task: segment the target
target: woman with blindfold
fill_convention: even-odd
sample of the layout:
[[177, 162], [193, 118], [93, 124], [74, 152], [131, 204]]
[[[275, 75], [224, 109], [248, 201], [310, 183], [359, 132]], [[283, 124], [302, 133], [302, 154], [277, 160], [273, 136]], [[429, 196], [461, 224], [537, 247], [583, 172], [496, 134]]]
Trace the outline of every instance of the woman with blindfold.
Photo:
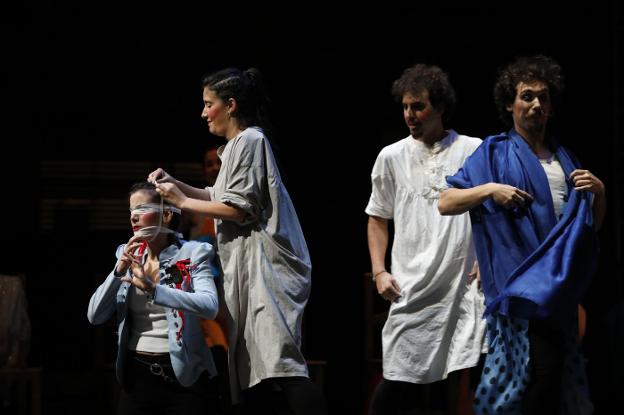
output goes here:
[[218, 311], [218, 299], [210, 264], [215, 252], [210, 244], [197, 242], [181, 242], [175, 230], [180, 218], [180, 210], [163, 202], [152, 183], [143, 182], [134, 185], [130, 192], [130, 216], [133, 235], [127, 243], [119, 246], [116, 253], [116, 265], [91, 298], [88, 310], [88, 319], [93, 324], [103, 324], [116, 313], [119, 325], [119, 347], [116, 365], [116, 375], [122, 387], [118, 410], [119, 414], [161, 413], [186, 415], [215, 413], [216, 384], [212, 379], [216, 374], [213, 359], [204, 341], [199, 317], [213, 319]]

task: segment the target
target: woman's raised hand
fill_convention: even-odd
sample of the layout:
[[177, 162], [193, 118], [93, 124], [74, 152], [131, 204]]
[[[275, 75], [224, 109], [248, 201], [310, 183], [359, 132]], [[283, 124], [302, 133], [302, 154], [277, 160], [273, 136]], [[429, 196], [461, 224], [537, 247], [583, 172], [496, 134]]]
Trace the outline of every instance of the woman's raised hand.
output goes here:
[[135, 256], [131, 265], [131, 276], [125, 276], [121, 278], [121, 281], [128, 282], [137, 287], [143, 291], [150, 293], [154, 293], [155, 289], [156, 283], [149, 278], [146, 274], [141, 259]]
[[129, 240], [125, 247], [121, 257], [119, 259], [116, 266], [115, 271], [117, 275], [121, 275], [126, 273], [128, 269], [136, 258], [135, 254], [136, 250], [140, 245], [143, 238], [137, 235], [133, 235]]
[[181, 209], [183, 201], [188, 198], [179, 188], [176, 184], [168, 182], [160, 182], [155, 184], [156, 190], [161, 196], [164, 200], [173, 205]]
[[176, 179], [161, 168], [157, 168], [157, 169], [150, 173], [147, 178], [147, 181], [154, 184], [161, 183], [176, 183]]

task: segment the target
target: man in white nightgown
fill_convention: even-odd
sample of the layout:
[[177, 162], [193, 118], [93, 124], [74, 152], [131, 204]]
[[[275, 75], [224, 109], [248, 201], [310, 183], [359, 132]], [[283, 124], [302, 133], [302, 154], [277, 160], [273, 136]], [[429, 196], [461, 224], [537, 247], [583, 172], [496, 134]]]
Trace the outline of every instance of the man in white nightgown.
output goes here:
[[[402, 75], [393, 85], [393, 95], [402, 102], [404, 119], [410, 131], [409, 136], [382, 149], [372, 170], [372, 193], [365, 212], [369, 215], [368, 240], [373, 275], [379, 294], [392, 303], [382, 334], [383, 356], [383, 379], [377, 387], [371, 402], [370, 413], [387, 415], [418, 408], [418, 394], [413, 393], [416, 384], [430, 383], [446, 379], [449, 373], [476, 366], [484, 345], [485, 327], [483, 297], [474, 278], [475, 257], [469, 215], [443, 217], [438, 212], [437, 206], [440, 193], [447, 188], [445, 177], [454, 174], [462, 165], [464, 161], [481, 143], [481, 139], [460, 135], [445, 126], [455, 105], [455, 94], [446, 74], [438, 67], [419, 64], [405, 70]], [[388, 220], [394, 220], [391, 269], [386, 267], [385, 258], [389, 240]]]

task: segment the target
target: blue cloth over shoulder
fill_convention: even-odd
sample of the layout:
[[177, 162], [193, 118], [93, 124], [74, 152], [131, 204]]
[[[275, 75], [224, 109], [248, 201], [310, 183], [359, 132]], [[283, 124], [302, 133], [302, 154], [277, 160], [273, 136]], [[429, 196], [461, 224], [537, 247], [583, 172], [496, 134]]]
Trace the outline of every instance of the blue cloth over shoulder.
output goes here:
[[508, 209], [489, 199], [470, 211], [476, 249], [486, 301], [486, 316], [495, 312], [512, 317], [529, 318], [557, 317], [574, 309], [585, 291], [596, 266], [598, 254], [597, 238], [593, 226], [592, 199], [593, 195], [589, 192], [576, 191], [569, 177], [572, 171], [580, 167], [579, 163], [568, 150], [553, 140], [548, 141], [564, 171], [568, 187], [568, 197], [561, 218], [556, 220], [548, 180], [539, 160], [527, 143], [514, 129], [508, 133], [487, 137], [456, 174], [446, 178], [449, 185], [458, 188], [470, 188], [490, 182], [507, 184], [528, 192], [535, 198], [527, 207]]

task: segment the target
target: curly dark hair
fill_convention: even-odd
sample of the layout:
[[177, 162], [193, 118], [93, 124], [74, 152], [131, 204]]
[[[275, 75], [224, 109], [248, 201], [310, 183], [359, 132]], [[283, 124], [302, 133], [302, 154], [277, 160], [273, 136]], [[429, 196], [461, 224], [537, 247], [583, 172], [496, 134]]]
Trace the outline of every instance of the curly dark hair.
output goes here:
[[513, 121], [511, 113], [506, 108], [514, 102], [517, 92], [516, 88], [519, 82], [529, 83], [537, 81], [545, 83], [548, 87], [551, 101], [554, 109], [560, 101], [564, 86], [564, 80], [561, 67], [553, 58], [542, 55], [537, 55], [529, 57], [516, 57], [514, 61], [501, 69], [499, 69], [497, 79], [494, 88], [494, 97], [499, 117], [507, 126], [513, 126]]
[[453, 114], [456, 103], [456, 96], [455, 91], [449, 81], [448, 76], [442, 69], [434, 65], [416, 64], [404, 70], [400, 78], [394, 81], [392, 87], [392, 93], [395, 99], [400, 103], [405, 93], [419, 94], [424, 90], [428, 91], [430, 101], [433, 107], [439, 110], [443, 110], [442, 120], [445, 125], [449, 122]]

